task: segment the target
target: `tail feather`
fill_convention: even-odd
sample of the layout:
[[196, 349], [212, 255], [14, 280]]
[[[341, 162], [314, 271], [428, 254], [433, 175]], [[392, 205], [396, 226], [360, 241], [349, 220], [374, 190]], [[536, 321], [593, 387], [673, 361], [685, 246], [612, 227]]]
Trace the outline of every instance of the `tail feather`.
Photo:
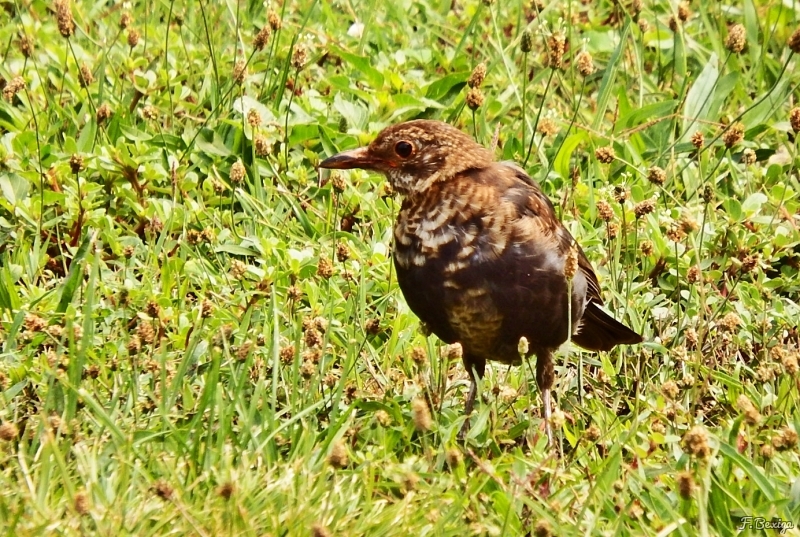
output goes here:
[[608, 315], [595, 302], [589, 302], [583, 314], [577, 333], [573, 335], [572, 341], [585, 349], [595, 351], [608, 351], [618, 344], [634, 344], [642, 342], [643, 338], [631, 329]]

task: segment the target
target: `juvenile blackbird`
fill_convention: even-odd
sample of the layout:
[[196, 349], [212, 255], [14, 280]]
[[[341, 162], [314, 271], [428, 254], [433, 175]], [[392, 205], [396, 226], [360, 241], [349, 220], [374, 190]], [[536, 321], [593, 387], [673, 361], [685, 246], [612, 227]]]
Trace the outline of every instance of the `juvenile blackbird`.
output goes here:
[[[319, 163], [321, 168], [344, 169], [360, 168], [383, 173], [403, 200], [394, 228], [394, 259], [399, 285], [412, 311], [444, 342], [462, 344], [464, 366], [472, 376], [465, 406], [467, 417], [472, 412], [477, 390], [477, 378], [483, 377], [487, 359], [517, 365], [521, 363], [519, 344], [521, 337], [527, 338], [529, 353], [537, 356], [536, 380], [542, 394], [548, 442], [552, 444], [550, 391], [554, 380], [552, 353], [572, 335], [572, 341], [591, 351], [608, 351], [618, 344], [641, 343], [641, 336], [603, 312], [598, 280], [585, 254], [557, 218], [552, 203], [521, 167], [509, 162], [496, 162], [491, 152], [454, 127], [440, 121], [414, 120], [385, 128], [369, 146], [342, 152]], [[565, 271], [570, 265], [574, 275], [571, 281], [571, 301], [567, 299], [569, 286]], [[466, 420], [461, 436], [469, 427]]]

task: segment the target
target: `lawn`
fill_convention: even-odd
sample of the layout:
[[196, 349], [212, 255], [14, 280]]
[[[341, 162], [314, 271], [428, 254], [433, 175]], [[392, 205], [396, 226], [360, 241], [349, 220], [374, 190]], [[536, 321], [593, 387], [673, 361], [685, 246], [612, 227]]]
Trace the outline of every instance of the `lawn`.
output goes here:
[[[0, 25], [0, 535], [32, 535], [381, 535], [729, 535], [800, 534], [800, 372], [800, 172], [800, 5], [795, 1], [694, 2], [448, 1], [120, 2], [4, 1]], [[385, 126], [417, 117], [451, 122], [505, 159], [517, 161], [538, 181], [596, 269], [608, 311], [643, 335], [646, 342], [597, 355], [567, 344], [556, 354], [556, 448], [547, 447], [533, 365], [489, 367], [466, 440], [458, 441], [469, 378], [459, 359], [460, 349], [428, 336], [402, 297], [391, 263], [392, 224], [401, 200], [381, 176], [364, 171], [320, 172], [317, 163], [336, 152], [366, 144]]]

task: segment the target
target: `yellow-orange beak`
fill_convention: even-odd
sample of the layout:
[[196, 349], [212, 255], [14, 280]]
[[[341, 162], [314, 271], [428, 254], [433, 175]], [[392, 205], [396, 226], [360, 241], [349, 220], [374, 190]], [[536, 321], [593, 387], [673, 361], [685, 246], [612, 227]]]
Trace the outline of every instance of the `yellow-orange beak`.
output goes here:
[[352, 169], [356, 168], [367, 169], [373, 169], [377, 163], [377, 160], [371, 157], [368, 151], [368, 146], [342, 152], [326, 159], [319, 164], [319, 168], [336, 169]]

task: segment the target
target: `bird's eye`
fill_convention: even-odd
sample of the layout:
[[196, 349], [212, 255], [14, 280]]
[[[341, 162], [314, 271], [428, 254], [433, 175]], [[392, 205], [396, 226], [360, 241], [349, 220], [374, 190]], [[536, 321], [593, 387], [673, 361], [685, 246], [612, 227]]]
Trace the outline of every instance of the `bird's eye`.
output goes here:
[[408, 158], [412, 154], [414, 150], [414, 146], [410, 142], [404, 141], [399, 141], [395, 146], [395, 153], [402, 158]]

